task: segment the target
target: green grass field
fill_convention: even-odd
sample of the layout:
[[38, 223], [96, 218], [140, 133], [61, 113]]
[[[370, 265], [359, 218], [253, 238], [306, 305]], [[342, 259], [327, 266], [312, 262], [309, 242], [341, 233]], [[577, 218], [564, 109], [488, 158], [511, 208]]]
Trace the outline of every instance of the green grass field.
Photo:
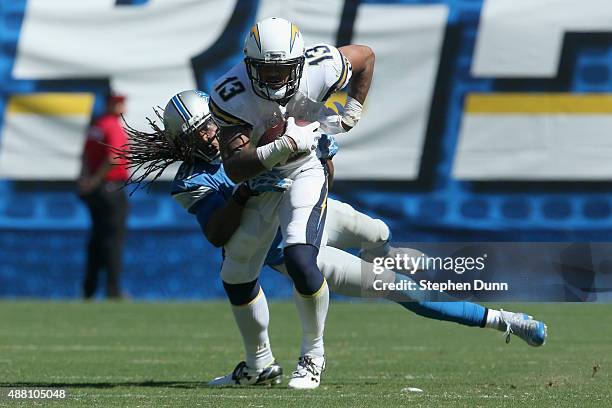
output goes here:
[[[242, 347], [228, 306], [224, 303], [86, 303], [10, 302], [0, 302], [0, 378], [0, 405], [13, 406], [18, 404], [5, 398], [9, 388], [36, 387], [60, 387], [68, 389], [68, 398], [52, 406], [160, 406], [321, 407], [384, 407], [407, 406], [415, 407], [566, 406], [612, 406], [612, 305], [556, 304], [530, 304], [520, 308], [548, 322], [550, 340], [543, 348], [531, 348], [516, 337], [507, 346], [498, 332], [420, 318], [393, 304], [332, 302], [327, 324], [326, 343], [328, 367], [319, 390], [298, 392], [286, 388], [284, 384], [273, 388], [246, 388], [209, 389], [206, 380], [230, 371], [242, 356]], [[299, 330], [296, 313], [291, 303], [271, 303], [271, 340], [275, 355], [287, 374], [292, 370], [298, 356]], [[419, 387], [423, 393], [407, 392], [406, 387]], [[507, 305], [507, 309], [517, 309], [517, 305]]]

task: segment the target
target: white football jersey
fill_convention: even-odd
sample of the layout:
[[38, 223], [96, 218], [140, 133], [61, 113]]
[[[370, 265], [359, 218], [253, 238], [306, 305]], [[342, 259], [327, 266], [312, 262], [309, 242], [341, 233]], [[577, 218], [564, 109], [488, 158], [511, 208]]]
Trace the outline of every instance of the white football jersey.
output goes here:
[[[277, 103], [260, 97], [254, 92], [243, 61], [237, 64], [219, 79], [215, 83], [210, 93], [210, 109], [215, 122], [220, 126], [247, 126], [251, 128], [251, 143], [257, 144], [262, 134], [269, 128], [290, 117], [311, 122], [320, 119], [321, 112], [325, 110], [324, 104], [331, 94], [345, 87], [350, 80], [352, 69], [350, 63], [340, 52], [336, 47], [326, 44], [317, 44], [307, 49], [305, 53], [305, 62], [298, 90], [283, 107]], [[324, 123], [321, 129], [325, 133]]]

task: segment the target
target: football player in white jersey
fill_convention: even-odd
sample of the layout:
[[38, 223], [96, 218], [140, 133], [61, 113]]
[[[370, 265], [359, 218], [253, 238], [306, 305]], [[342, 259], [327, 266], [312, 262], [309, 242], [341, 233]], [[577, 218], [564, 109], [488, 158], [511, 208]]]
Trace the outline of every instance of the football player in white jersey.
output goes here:
[[[294, 296], [302, 326], [302, 342], [297, 367], [287, 385], [291, 388], [315, 388], [319, 386], [321, 373], [325, 366], [323, 339], [324, 326], [329, 302], [329, 291], [325, 279], [316, 263], [326, 217], [327, 187], [326, 169], [315, 153], [320, 132], [318, 119], [325, 110], [324, 103], [330, 95], [346, 86], [352, 79], [343, 116], [334, 123], [325, 118], [323, 130], [332, 133], [352, 128], [358, 121], [373, 76], [374, 54], [368, 46], [350, 45], [339, 49], [327, 44], [318, 44], [306, 50], [300, 31], [295, 24], [281, 18], [269, 18], [255, 24], [246, 37], [244, 50], [245, 58], [215, 82], [211, 93], [210, 108], [213, 118], [220, 127], [219, 141], [225, 169], [230, 179], [238, 183], [273, 169], [280, 177], [292, 179], [292, 187], [284, 194], [265, 193], [251, 199], [246, 203], [240, 226], [225, 246], [225, 257], [221, 274], [238, 325], [243, 336], [249, 337], [249, 329], [266, 302], [257, 277], [279, 225], [282, 233], [285, 265], [295, 287]], [[265, 130], [286, 120], [286, 129], [283, 136], [270, 143], [258, 147], [259, 141]], [[253, 368], [258, 369], [273, 362], [268, 344], [262, 344]], [[313, 122], [303, 127], [296, 125], [296, 119]]]
[[[178, 161], [183, 162], [174, 179], [171, 194], [187, 211], [195, 216], [206, 238], [217, 247], [224, 246], [238, 228], [244, 206], [254, 193], [276, 191], [278, 195], [291, 187], [291, 181], [265, 174], [237, 187], [227, 176], [219, 159], [218, 142], [216, 136], [217, 128], [211, 119], [208, 107], [208, 94], [192, 90], [178, 93], [167, 103], [163, 113], [163, 130], [151, 121], [153, 133], [143, 132], [130, 128], [130, 148], [118, 153], [128, 159], [132, 167], [143, 171], [131, 174], [135, 183], [142, 181], [150, 174], [158, 178], [168, 165]], [[390, 229], [380, 220], [374, 219], [353, 209], [350, 205], [330, 199], [328, 220], [325, 227], [329, 245], [321, 248], [318, 263], [332, 290], [343, 295], [355, 297], [382, 297], [395, 302], [410, 311], [425, 317], [475, 327], [486, 327], [504, 331], [507, 341], [511, 332], [533, 346], [542, 345], [546, 338], [546, 324], [526, 318], [524, 314], [490, 309], [474, 303], [456, 301], [444, 294], [412, 291], [377, 291], [372, 285], [374, 278], [386, 283], [409, 281], [409, 277], [387, 270], [376, 276], [372, 265], [340, 249], [363, 247], [362, 258], [389, 256], [400, 252], [419, 257], [420, 251], [390, 247]], [[273, 384], [280, 382], [282, 370], [279, 364], [273, 363], [261, 369], [251, 369], [252, 361], [240, 362], [230, 374], [216, 378], [208, 384], [215, 386]], [[266, 257], [265, 264], [287, 276], [280, 237], [278, 233]], [[267, 308], [262, 310], [253, 329], [259, 333], [261, 341], [268, 343], [267, 324]], [[331, 158], [336, 150], [330, 140], [320, 139], [317, 155], [324, 159]], [[245, 343], [245, 348], [255, 355], [259, 343]]]

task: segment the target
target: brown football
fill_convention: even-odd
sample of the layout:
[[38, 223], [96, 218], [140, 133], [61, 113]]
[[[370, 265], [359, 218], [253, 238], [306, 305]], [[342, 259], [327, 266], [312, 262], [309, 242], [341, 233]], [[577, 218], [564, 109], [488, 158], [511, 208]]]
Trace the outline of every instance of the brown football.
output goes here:
[[[283, 135], [285, 133], [286, 125], [286, 121], [282, 121], [274, 126], [267, 129], [263, 134], [259, 140], [258, 146], [262, 146], [272, 142]], [[296, 119], [295, 122], [297, 125], [302, 127], [307, 125], [311, 123], [311, 122], [299, 119]]]
[[[265, 145], [272, 142], [283, 135], [286, 129], [286, 121], [282, 121], [274, 126], [267, 129], [260, 138], [258, 143], [258, 147]], [[306, 153], [298, 153], [290, 157], [287, 163], [294, 161], [306, 155]], [[311, 122], [299, 119], [296, 119], [295, 122], [298, 126], [302, 127], [307, 125], [313, 122]]]

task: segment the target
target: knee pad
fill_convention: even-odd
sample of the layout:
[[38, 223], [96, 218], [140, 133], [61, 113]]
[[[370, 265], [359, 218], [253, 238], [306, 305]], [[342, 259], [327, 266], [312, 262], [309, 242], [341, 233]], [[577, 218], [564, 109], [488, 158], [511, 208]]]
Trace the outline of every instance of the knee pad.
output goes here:
[[297, 292], [303, 295], [311, 295], [315, 293], [320, 289], [324, 282], [324, 278], [317, 265], [318, 248], [307, 244], [298, 244], [284, 248], [285, 263], [288, 272], [294, 283]]
[[247, 304], [256, 298], [260, 290], [258, 279], [256, 279], [250, 282], [237, 284], [230, 284], [223, 281], [223, 285], [227, 295], [232, 305], [239, 306]]

